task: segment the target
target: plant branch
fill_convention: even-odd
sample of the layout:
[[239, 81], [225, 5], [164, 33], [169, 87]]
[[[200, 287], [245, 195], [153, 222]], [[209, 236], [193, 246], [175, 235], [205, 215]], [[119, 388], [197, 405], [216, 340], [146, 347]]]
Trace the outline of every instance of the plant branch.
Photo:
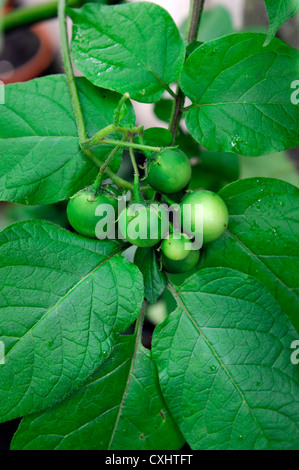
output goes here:
[[87, 140], [87, 135], [83, 116], [80, 102], [77, 89], [70, 55], [70, 51], [68, 39], [66, 19], [65, 9], [66, 7], [66, 0], [59, 0], [58, 5], [58, 12], [60, 35], [61, 44], [63, 61], [65, 70], [67, 83], [70, 95], [72, 105], [78, 130], [79, 140], [80, 143]]
[[[190, 0], [190, 8], [188, 24], [186, 36], [186, 40], [189, 44], [197, 38], [200, 22], [203, 11], [205, 0]], [[182, 91], [178, 85], [177, 95], [173, 105], [172, 113], [169, 126], [169, 129], [173, 136], [173, 140], [172, 144], [174, 144], [179, 127], [179, 124], [182, 117], [183, 111], [182, 109], [185, 101], [185, 97]]]
[[[63, 60], [66, 74], [66, 78], [71, 100], [72, 105], [78, 130], [79, 140], [80, 144], [83, 149], [85, 155], [94, 162], [100, 168], [104, 163], [99, 162], [93, 153], [89, 149], [87, 146], [85, 149], [83, 143], [87, 141], [87, 133], [77, 90], [70, 54], [67, 31], [65, 10], [66, 4], [66, 0], [59, 0], [58, 7], [58, 14], [60, 31], [62, 51]], [[114, 183], [121, 189], [133, 190], [133, 185], [118, 176], [108, 167], [104, 171]], [[120, 146], [121, 141], [113, 141], [114, 146]]]
[[133, 192], [134, 190], [134, 186], [130, 183], [114, 173], [108, 166], [105, 171], [105, 174], [108, 175], [111, 180], [115, 183], [118, 188], [127, 190]]
[[[35, 23], [53, 18], [57, 16], [58, 0], [54, 0], [43, 4], [39, 4], [27, 7], [22, 7], [12, 11], [6, 14], [3, 18], [3, 31], [7, 31], [19, 27], [31, 25]], [[79, 7], [87, 1], [85, 0], [68, 0], [67, 6], [72, 7]]]
[[160, 153], [162, 149], [161, 147], [155, 147], [139, 144], [132, 142], [118, 141], [118, 140], [98, 138], [98, 134], [97, 134], [92, 138], [88, 140], [87, 140], [81, 145], [83, 149], [88, 149], [96, 146], [105, 144], [106, 145], [114, 145], [119, 146], [123, 148], [130, 148], [142, 151], [150, 151]]
[[140, 188], [139, 171], [137, 163], [135, 157], [134, 152], [132, 148], [129, 149], [132, 164], [134, 171], [134, 197], [135, 203], [143, 203], [143, 199]]
[[0, 0], [0, 54], [2, 53], [3, 47], [3, 30], [4, 32], [3, 25], [3, 12], [5, 4], [5, 0]]
[[191, 0], [190, 11], [190, 12], [186, 37], [187, 42], [190, 43], [194, 41], [197, 37], [204, 6], [205, 2], [205, 0]]
[[119, 102], [119, 103], [115, 111], [115, 113], [114, 126], [117, 127], [119, 126], [121, 118], [121, 114], [123, 106], [125, 103], [130, 97], [129, 93], [125, 93]]

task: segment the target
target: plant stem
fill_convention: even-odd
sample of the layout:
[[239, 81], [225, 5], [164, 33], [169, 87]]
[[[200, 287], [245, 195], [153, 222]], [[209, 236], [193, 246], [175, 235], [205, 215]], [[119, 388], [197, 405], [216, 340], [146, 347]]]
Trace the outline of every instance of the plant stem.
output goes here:
[[[99, 167], [103, 166], [102, 165], [95, 156], [87, 147], [84, 149], [83, 142], [87, 141], [87, 133], [80, 103], [70, 56], [70, 52], [67, 32], [65, 10], [66, 0], [59, 0], [58, 7], [58, 14], [60, 30], [62, 53], [66, 75], [66, 78], [71, 100], [72, 105], [78, 130], [79, 140], [80, 144], [83, 149], [85, 155], [95, 163]], [[114, 183], [121, 189], [133, 190], [133, 185], [118, 176], [108, 167], [104, 171]], [[120, 146], [121, 141], [113, 141], [114, 146]]]
[[182, 91], [178, 85], [178, 93], [177, 97], [174, 102], [173, 105], [172, 113], [169, 126], [169, 130], [173, 136], [172, 144], [174, 145], [179, 126], [181, 118], [183, 113], [182, 108], [184, 104], [185, 97]]
[[187, 42], [190, 43], [194, 41], [197, 37], [204, 6], [205, 2], [205, 0], [191, 0], [190, 11], [188, 23], [188, 25], [186, 37]]
[[0, 54], [2, 53], [3, 47], [3, 30], [4, 32], [3, 25], [3, 20], [4, 16], [3, 15], [3, 11], [5, 4], [5, 0], [0, 0]]
[[114, 124], [115, 127], [118, 127], [120, 122], [121, 116], [121, 112], [124, 104], [130, 97], [129, 93], [125, 93], [121, 99], [115, 111], [115, 115]]
[[93, 189], [95, 190], [99, 190], [101, 187], [103, 179], [104, 173], [100, 171], [97, 177], [92, 186]]
[[[190, 0], [190, 7], [188, 24], [186, 36], [186, 40], [189, 44], [197, 38], [200, 22], [203, 11], [205, 0]], [[169, 129], [173, 136], [172, 144], [174, 144], [179, 127], [179, 125], [183, 112], [182, 108], [185, 100], [185, 96], [178, 85], [177, 95], [173, 105], [172, 113], [169, 126]]]
[[132, 194], [134, 190], [134, 186], [130, 183], [117, 175], [108, 167], [107, 167], [105, 171], [106, 175], [108, 175], [111, 180], [119, 187], [117, 188], [128, 190], [132, 192]]
[[[58, 0], [54, 0], [47, 3], [34, 5], [32, 6], [19, 8], [10, 12], [3, 17], [3, 31], [7, 31], [11, 29], [23, 26], [30, 25], [41, 21], [50, 19], [56, 17], [57, 15]], [[67, 6], [74, 7], [80, 6], [87, 0], [70, 0], [67, 2]]]
[[87, 135], [83, 116], [80, 102], [77, 89], [70, 55], [70, 51], [68, 39], [65, 10], [66, 6], [66, 0], [59, 0], [58, 5], [58, 12], [60, 35], [62, 54], [66, 76], [67, 83], [70, 95], [72, 105], [78, 130], [79, 140], [80, 143], [87, 140]]
[[135, 203], [141, 204], [143, 203], [143, 199], [140, 188], [139, 173], [138, 165], [137, 165], [134, 153], [132, 148], [129, 149], [132, 164], [134, 171], [134, 197]]
[[106, 169], [112, 161], [115, 156], [120, 149], [120, 147], [115, 147], [110, 154], [105, 162], [100, 168], [99, 174], [98, 175], [94, 183], [93, 187], [96, 189], [98, 189], [101, 185], [105, 171], [106, 171]]
[[109, 139], [100, 139], [96, 138], [99, 134], [95, 134], [97, 135], [90, 139], [85, 141], [82, 145], [83, 150], [84, 149], [88, 149], [99, 145], [105, 144], [106, 145], [117, 145], [123, 148], [130, 148], [143, 151], [150, 151], [160, 153], [162, 149], [161, 147], [155, 147], [139, 144], [132, 142], [128, 142]]
[[119, 145], [112, 150], [112, 151], [103, 165], [101, 166], [100, 171], [102, 173], [104, 173], [120, 149]]

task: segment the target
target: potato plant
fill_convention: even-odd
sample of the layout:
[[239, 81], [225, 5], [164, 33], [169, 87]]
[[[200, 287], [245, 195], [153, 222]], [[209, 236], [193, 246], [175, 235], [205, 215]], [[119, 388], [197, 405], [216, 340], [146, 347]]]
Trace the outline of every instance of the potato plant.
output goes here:
[[[5, 86], [3, 103], [0, 107], [0, 200], [25, 205], [49, 205], [66, 200], [69, 231], [43, 219], [17, 222], [0, 231], [0, 338], [4, 353], [0, 365], [0, 422], [23, 418], [11, 444], [12, 449], [180, 450], [186, 442], [192, 450], [299, 450], [299, 188], [273, 177], [238, 178], [238, 154], [252, 161], [267, 154], [270, 177], [272, 154], [299, 146], [299, 52], [274, 36], [280, 26], [299, 11], [297, 0], [265, 0], [270, 20], [269, 34], [227, 31], [202, 41], [201, 28], [205, 21], [204, 0], [191, 0], [188, 23], [180, 31], [167, 11], [151, 2], [113, 4], [76, 2], [76, 9], [59, 0], [58, 6], [61, 46], [65, 73]], [[151, 350], [141, 344], [147, 306], [157, 303], [162, 297], [168, 309], [168, 316], [154, 329]], [[135, 101], [154, 105], [157, 116], [168, 123], [168, 128], [144, 128], [143, 122], [137, 122], [133, 106]], [[72, 41], [69, 47], [65, 18], [73, 19]], [[30, 16], [14, 14], [14, 24], [30, 22]], [[133, 263], [126, 255], [130, 246], [135, 246]], [[40, 12], [31, 8], [32, 22], [40, 19]], [[130, 164], [130, 174], [124, 175], [121, 164]], [[72, 61], [82, 76], [75, 78]], [[8, 14], [4, 28], [13, 21]], [[195, 222], [201, 212], [200, 225]]]

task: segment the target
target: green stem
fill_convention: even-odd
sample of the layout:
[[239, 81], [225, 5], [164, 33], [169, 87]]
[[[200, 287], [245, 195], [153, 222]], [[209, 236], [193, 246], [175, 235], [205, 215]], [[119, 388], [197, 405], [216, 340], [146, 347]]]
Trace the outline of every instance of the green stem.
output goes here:
[[171, 86], [165, 85], [165, 88], [168, 93], [174, 98], [178, 97], [177, 96], [175, 92], [173, 92], [171, 88], [169, 87]]
[[132, 164], [134, 171], [134, 192], [133, 190], [135, 203], [140, 204], [144, 203], [140, 188], [139, 171], [138, 166], [136, 162], [135, 156], [132, 148], [129, 149]]
[[101, 166], [100, 171], [102, 173], [104, 173], [120, 149], [122, 147], [116, 146], [112, 151], [103, 165]]
[[130, 97], [129, 93], [125, 93], [119, 102], [119, 103], [115, 111], [115, 115], [114, 124], [115, 127], [118, 127], [120, 122], [121, 116], [121, 112], [124, 104]]
[[98, 134], [97, 135], [90, 139], [85, 141], [82, 145], [83, 150], [84, 149], [88, 149], [102, 144], [109, 145], [118, 145], [124, 148], [130, 148], [142, 151], [150, 151], [159, 153], [161, 152], [163, 148], [159, 147], [155, 147], [139, 144], [132, 142], [127, 142], [109, 139], [101, 139], [99, 140], [95, 138]]
[[0, 0], [0, 54], [2, 53], [3, 47], [3, 30], [4, 32], [3, 23], [3, 19], [4, 17], [2, 13], [4, 8], [5, 2], [5, 0]]
[[[203, 11], [205, 0], [191, 0], [186, 38], [187, 42], [190, 43], [197, 38], [199, 26]], [[183, 107], [185, 99], [185, 96], [178, 85], [177, 96], [174, 102], [173, 106], [172, 113], [169, 125], [169, 129], [173, 136], [173, 144], [174, 144], [179, 127], [180, 121], [182, 117], [183, 111]]]
[[115, 147], [110, 154], [105, 162], [100, 168], [100, 170], [96, 180], [93, 186], [96, 189], [98, 189], [101, 185], [103, 178], [105, 172], [107, 167], [109, 166], [113, 159], [120, 149], [120, 147]]
[[105, 174], [109, 176], [109, 178], [119, 187], [117, 188], [128, 190], [132, 192], [132, 194], [134, 190], [134, 186], [130, 183], [117, 175], [108, 167], [107, 167], [105, 171]]
[[96, 190], [100, 189], [101, 185], [102, 185], [103, 177], [104, 176], [103, 172], [100, 171], [97, 177], [92, 186], [93, 189]]
[[115, 126], [114, 124], [111, 124], [109, 125], [98, 132], [97, 133], [97, 134], [90, 139], [86, 140], [82, 145], [84, 149], [85, 147], [85, 145], [88, 141], [89, 144], [87, 148], [90, 148], [96, 146], [98, 142], [103, 140], [106, 136], [117, 131], [118, 130]]
[[[87, 134], [84, 120], [77, 90], [70, 55], [66, 23], [65, 8], [66, 4], [66, 0], [59, 0], [58, 7], [58, 14], [62, 49], [62, 53], [66, 75], [66, 78], [71, 100], [79, 135], [79, 140], [82, 148], [85, 147], [81, 144], [87, 140]], [[133, 190], [133, 185], [118, 176], [107, 166], [105, 172], [114, 183], [121, 189]], [[90, 159], [99, 167], [101, 167], [100, 163], [92, 152], [91, 152], [87, 146], [84, 150], [84, 154]], [[120, 141], [114, 141], [116, 146], [120, 145]]]
[[[3, 30], [5, 31], [22, 26], [31, 25], [37, 22], [50, 19], [56, 17], [57, 15], [58, 0], [55, 0], [42, 4], [33, 5], [33, 6], [17, 8], [17, 9], [10, 12], [3, 17]], [[86, 2], [86, 0], [69, 0], [66, 5], [70, 7], [75, 7], [80, 6]]]
[[67, 30], [66, 17], [65, 11], [66, 5], [66, 0], [59, 0], [58, 5], [58, 12], [60, 35], [62, 54], [66, 76], [67, 83], [70, 95], [72, 105], [78, 130], [79, 138], [79, 143], [83, 142], [87, 140], [87, 135], [84, 120], [80, 103], [73, 70], [71, 61]]

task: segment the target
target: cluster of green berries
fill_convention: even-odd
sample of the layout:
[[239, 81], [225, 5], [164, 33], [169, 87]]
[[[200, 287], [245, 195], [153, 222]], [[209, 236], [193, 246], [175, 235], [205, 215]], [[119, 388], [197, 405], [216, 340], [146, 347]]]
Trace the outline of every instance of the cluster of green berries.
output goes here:
[[[162, 252], [162, 261], [164, 269], [171, 273], [184, 273], [194, 268], [198, 263], [200, 255], [199, 249], [195, 248], [194, 238], [200, 238], [204, 244], [213, 242], [223, 235], [227, 227], [229, 216], [227, 208], [224, 202], [218, 194], [205, 190], [197, 190], [186, 195], [180, 204], [178, 211], [182, 229], [178, 232], [169, 222], [168, 212], [164, 204], [144, 200], [141, 205], [131, 204], [123, 209], [118, 218], [118, 226], [120, 234], [130, 243], [139, 247], [152, 247], [157, 246]], [[104, 205], [114, 209], [106, 215], [105, 223], [109, 226], [115, 226], [115, 215], [118, 211], [120, 192], [111, 187], [95, 192], [90, 189], [82, 191], [69, 200], [67, 211], [69, 222], [76, 232], [87, 237], [97, 238], [96, 227], [99, 222], [99, 207]], [[192, 168], [188, 158], [180, 149], [166, 149], [159, 154], [157, 158], [149, 163], [147, 181], [154, 190], [165, 195], [172, 195], [186, 189], [191, 178]], [[197, 219], [199, 206], [201, 210], [201, 225], [198, 229]], [[105, 236], [109, 236], [108, 230]]]

